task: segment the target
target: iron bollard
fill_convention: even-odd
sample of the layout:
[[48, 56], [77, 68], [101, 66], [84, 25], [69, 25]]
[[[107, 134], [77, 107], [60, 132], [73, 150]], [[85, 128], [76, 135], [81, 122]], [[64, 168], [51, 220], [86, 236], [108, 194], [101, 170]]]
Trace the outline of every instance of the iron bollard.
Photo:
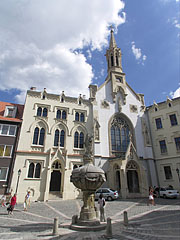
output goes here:
[[127, 211], [125, 211], [123, 212], [124, 216], [124, 225], [127, 226], [128, 226], [128, 218]]
[[107, 222], [106, 231], [106, 236], [107, 238], [111, 238], [112, 236], [112, 229], [111, 218], [107, 218]]
[[58, 218], [56, 218], [58, 217], [54, 218], [53, 233], [54, 237], [56, 235], [58, 235]]

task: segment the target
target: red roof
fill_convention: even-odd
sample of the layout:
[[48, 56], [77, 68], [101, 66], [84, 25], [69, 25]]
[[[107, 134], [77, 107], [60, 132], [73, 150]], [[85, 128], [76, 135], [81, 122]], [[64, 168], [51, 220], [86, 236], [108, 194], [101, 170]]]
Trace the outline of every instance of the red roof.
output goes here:
[[[0, 100], [0, 120], [6, 121], [17, 122], [21, 122], [22, 120], [23, 113], [24, 107], [24, 105], [17, 104], [5, 102], [1, 102]], [[17, 107], [16, 117], [14, 118], [8, 117], [6, 116], [5, 118], [4, 114], [6, 107], [7, 106], [13, 106]]]

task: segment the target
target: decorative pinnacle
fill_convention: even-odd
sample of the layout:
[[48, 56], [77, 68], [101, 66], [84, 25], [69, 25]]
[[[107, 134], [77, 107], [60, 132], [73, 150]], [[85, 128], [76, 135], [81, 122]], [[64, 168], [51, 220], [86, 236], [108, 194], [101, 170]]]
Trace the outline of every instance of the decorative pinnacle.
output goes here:
[[114, 29], [113, 25], [110, 25], [111, 32], [114, 32]]
[[112, 25], [110, 26], [111, 32], [110, 30], [111, 34], [109, 48], [111, 49], [117, 47], [116, 41], [115, 40], [114, 36], [113, 32], [114, 34], [114, 29]]

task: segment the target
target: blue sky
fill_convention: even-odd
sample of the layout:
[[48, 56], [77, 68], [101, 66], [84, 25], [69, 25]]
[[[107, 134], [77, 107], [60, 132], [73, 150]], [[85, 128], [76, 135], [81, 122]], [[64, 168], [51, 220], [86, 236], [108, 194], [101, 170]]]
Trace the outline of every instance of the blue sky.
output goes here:
[[115, 29], [115, 37], [117, 44], [121, 49], [123, 54], [122, 59], [123, 70], [126, 75], [126, 80], [131, 87], [138, 93], [143, 93], [145, 96], [145, 101], [146, 105], [151, 105], [153, 101], [160, 102], [165, 100], [167, 96], [172, 97], [180, 96], [180, 47], [179, 43], [180, 39], [180, 0], [136, 0], [130, 1], [126, 0], [122, 1], [118, 0], [93, 0], [89, 1], [79, 0], [74, 1], [60, 0], [43, 0], [29, 1], [8, 0], [0, 2], [0, 100], [9, 102], [24, 103], [25, 92], [32, 86], [34, 86], [41, 91], [46, 87], [47, 91], [59, 94], [64, 90], [67, 95], [77, 96], [84, 93], [88, 98], [88, 85], [91, 83], [100, 85], [104, 82], [107, 72], [107, 68], [106, 59], [104, 55], [108, 46], [110, 32], [108, 27], [112, 24]]

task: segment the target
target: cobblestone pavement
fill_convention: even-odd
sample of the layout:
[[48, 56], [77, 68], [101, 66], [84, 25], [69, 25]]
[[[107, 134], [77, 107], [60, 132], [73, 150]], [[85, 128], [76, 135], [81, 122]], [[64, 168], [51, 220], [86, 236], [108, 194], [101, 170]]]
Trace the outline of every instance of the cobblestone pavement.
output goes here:
[[[82, 204], [82, 200], [59, 200], [61, 201], [35, 202], [31, 203], [30, 209], [26, 212], [22, 211], [24, 205], [20, 204], [17, 205], [13, 215], [7, 215], [6, 208], [0, 207], [0, 239], [8, 239], [19, 240], [23, 239], [34, 240], [38, 239], [41, 240], [50, 239], [71, 240], [96, 240], [107, 239], [106, 230], [95, 232], [79, 232], [68, 229], [73, 215], [79, 214]], [[106, 209], [105, 207], [106, 216], [111, 218], [112, 224], [112, 237], [108, 239], [120, 239], [124, 240], [128, 239], [132, 240], [139, 239], [145, 239], [158, 240], [163, 239], [180, 240], [180, 199], [156, 199], [156, 206], [147, 206], [147, 199], [135, 199], [131, 200], [127, 199], [128, 200], [118, 200], [110, 202], [106, 202]], [[59, 223], [58, 236], [52, 236], [53, 222], [55, 217], [58, 217]], [[126, 228], [123, 224], [123, 211], [127, 211], [128, 215], [129, 223]]]

